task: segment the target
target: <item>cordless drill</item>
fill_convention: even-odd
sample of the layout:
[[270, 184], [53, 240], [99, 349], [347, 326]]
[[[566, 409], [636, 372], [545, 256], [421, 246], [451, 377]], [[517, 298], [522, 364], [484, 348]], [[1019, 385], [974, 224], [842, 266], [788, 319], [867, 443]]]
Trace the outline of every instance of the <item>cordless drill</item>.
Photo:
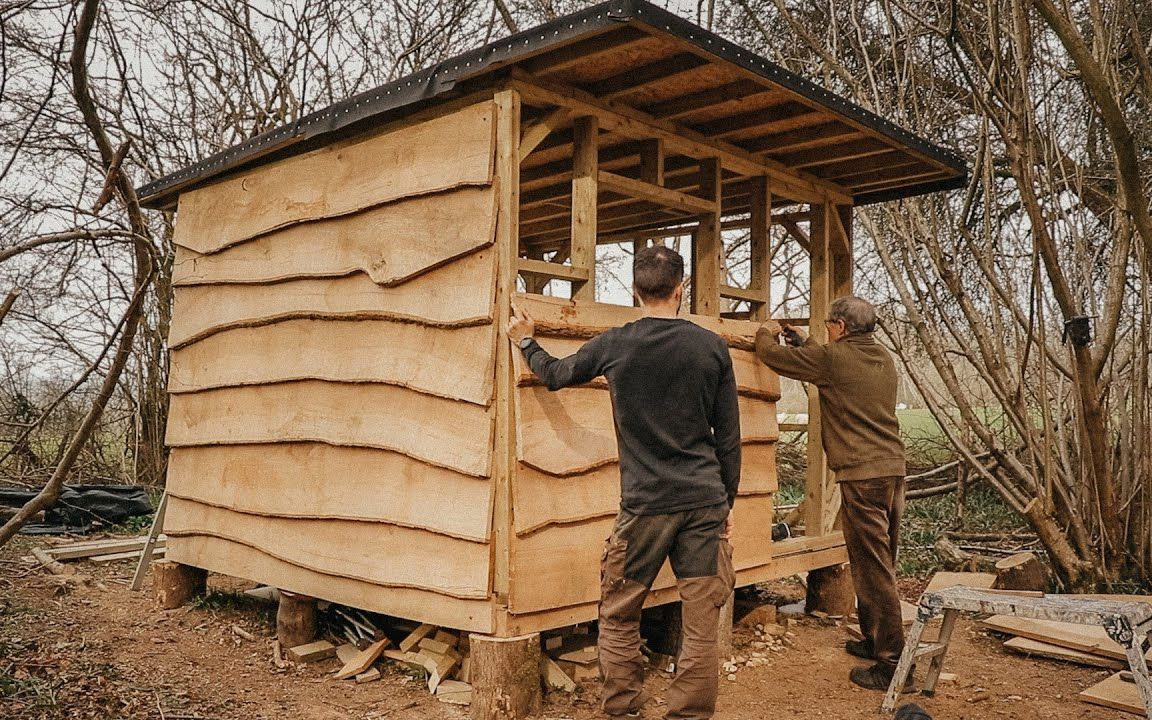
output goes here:
[[790, 326], [786, 326], [782, 328], [782, 333], [785, 338], [786, 344], [795, 347], [800, 347], [804, 345], [805, 338], [797, 330]]

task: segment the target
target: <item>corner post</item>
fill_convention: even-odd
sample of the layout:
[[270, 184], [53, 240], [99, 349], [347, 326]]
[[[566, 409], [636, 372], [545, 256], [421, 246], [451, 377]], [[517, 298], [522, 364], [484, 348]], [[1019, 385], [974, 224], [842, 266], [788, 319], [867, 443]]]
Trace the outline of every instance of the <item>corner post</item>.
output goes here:
[[496, 151], [495, 170], [498, 214], [496, 234], [497, 282], [493, 320], [496, 324], [495, 409], [495, 432], [491, 470], [491, 542], [492, 552], [490, 590], [493, 601], [494, 625], [498, 635], [506, 629], [511, 566], [511, 484], [516, 465], [515, 431], [514, 372], [511, 343], [502, 332], [510, 317], [510, 304], [516, 290], [519, 249], [519, 191], [521, 99], [518, 90], [506, 89], [495, 93], [496, 115]]
[[771, 299], [771, 254], [770, 239], [772, 195], [769, 177], [765, 175], [752, 178], [751, 184], [750, 231], [750, 274], [749, 289], [761, 293], [764, 303], [753, 303], [751, 309], [751, 320], [763, 322], [769, 318]]

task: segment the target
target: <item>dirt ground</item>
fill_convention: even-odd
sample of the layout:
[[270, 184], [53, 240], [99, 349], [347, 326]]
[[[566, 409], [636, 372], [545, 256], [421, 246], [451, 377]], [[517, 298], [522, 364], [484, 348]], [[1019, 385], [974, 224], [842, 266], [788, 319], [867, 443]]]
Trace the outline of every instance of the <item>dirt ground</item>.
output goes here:
[[[58, 581], [18, 561], [28, 545], [23, 539], [0, 553], [0, 718], [207, 720], [285, 718], [304, 720], [468, 718], [467, 708], [440, 703], [416, 680], [393, 668], [378, 682], [360, 685], [327, 679], [338, 666], [337, 660], [277, 670], [270, 656], [275, 611], [272, 605], [226, 593], [175, 611], [160, 611], [148, 591], [135, 593], [126, 588], [134, 565], [128, 562], [101, 567], [81, 563], [76, 566], [94, 582], [66, 591]], [[944, 670], [958, 675], [956, 682], [941, 685], [935, 698], [911, 697], [940, 720], [1046, 719], [1057, 720], [1135, 717], [1078, 702], [1076, 694], [1107, 674], [1073, 665], [1016, 657], [966, 619], [961, 622]], [[813, 718], [877, 718], [881, 694], [855, 688], [846, 680], [849, 669], [859, 662], [842, 652], [845, 630], [832, 621], [810, 618], [792, 623], [793, 646], [773, 655], [769, 665], [741, 669], [733, 682], [722, 678], [718, 717], [725, 720]], [[575, 694], [549, 693], [542, 718], [581, 720], [598, 719], [595, 682], [586, 684]], [[654, 672], [647, 683], [657, 702], [649, 705], [644, 716], [659, 719], [667, 676]], [[233, 579], [211, 576], [210, 587], [231, 590], [241, 587]], [[256, 641], [243, 640], [231, 630], [234, 624], [256, 636]], [[746, 630], [736, 634], [737, 651], [752, 639]], [[909, 582], [906, 594], [914, 601], [919, 588]]]

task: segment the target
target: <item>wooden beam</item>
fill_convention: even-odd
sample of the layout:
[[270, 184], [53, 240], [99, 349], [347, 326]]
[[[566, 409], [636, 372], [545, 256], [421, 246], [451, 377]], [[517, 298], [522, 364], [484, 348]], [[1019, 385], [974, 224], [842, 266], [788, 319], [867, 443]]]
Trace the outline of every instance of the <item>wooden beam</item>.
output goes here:
[[720, 212], [722, 181], [721, 161], [717, 158], [709, 158], [700, 161], [700, 185], [702, 194], [713, 198], [714, 210], [699, 215], [699, 227], [693, 237], [692, 260], [693, 267], [692, 288], [692, 312], [701, 315], [718, 317], [722, 309], [720, 292], [723, 276], [723, 252], [720, 222]]
[[[829, 485], [831, 477], [822, 443], [821, 414], [818, 388], [811, 382], [808, 386], [808, 424], [805, 520], [807, 536], [827, 536], [833, 529], [833, 523], [827, 520], [826, 511], [832, 500], [829, 496], [834, 487]], [[809, 241], [810, 267], [810, 336], [818, 343], [826, 343], [828, 339], [827, 328], [823, 321], [828, 311], [830, 284], [829, 249], [829, 206], [825, 203], [812, 206]]]
[[778, 161], [791, 167], [802, 168], [809, 168], [835, 164], [851, 160], [888, 154], [894, 151], [892, 147], [873, 138], [863, 138], [812, 149], [808, 149], [788, 154], [777, 154], [772, 157]]
[[541, 260], [520, 258], [517, 264], [519, 274], [557, 279], [575, 282], [586, 282], [589, 278], [589, 271], [585, 268], [579, 268]]
[[632, 67], [624, 72], [586, 86], [587, 92], [596, 97], [607, 100], [627, 95], [651, 85], [659, 83], [674, 77], [690, 73], [711, 63], [693, 54], [684, 53], [675, 55], [638, 67]]
[[755, 306], [762, 306], [766, 304], [768, 299], [767, 295], [764, 291], [751, 288], [747, 289], [726, 285], [720, 285], [719, 292], [720, 297], [744, 301], [748, 302]]
[[545, 116], [523, 131], [519, 148], [519, 157], [521, 164], [527, 156], [531, 154], [542, 141], [571, 116], [571, 110], [567, 108], [560, 108]]
[[770, 126], [774, 123], [802, 116], [811, 115], [814, 111], [808, 106], [796, 102], [788, 101], [782, 103], [708, 121], [708, 122], [691, 126], [693, 130], [707, 137], [720, 137], [766, 126], [765, 134], [777, 132]]
[[[868, 157], [858, 158], [851, 160], [822, 165], [810, 172], [820, 177], [831, 178], [838, 178], [842, 176], [859, 174], [887, 168], [901, 162], [900, 151], [890, 149]], [[851, 202], [850, 200], [844, 199], [829, 198], [834, 202]]]
[[595, 115], [604, 130], [637, 139], [661, 138], [669, 150], [699, 159], [718, 157], [729, 170], [748, 176], [768, 174], [777, 182], [777, 194], [802, 202], [822, 201], [826, 196], [837, 202], [851, 202], [851, 197], [843, 188], [803, 172], [798, 173], [774, 161], [757, 158], [737, 146], [707, 138], [694, 131], [667, 121], [654, 118], [630, 107], [609, 101], [603, 102], [576, 88], [540, 79], [513, 67], [512, 78], [506, 86], [518, 89], [524, 97], [536, 102], [571, 107], [577, 112]]
[[844, 125], [833, 119], [827, 119], [825, 122], [786, 132], [775, 133], [743, 142], [742, 146], [752, 152], [763, 153], [770, 156], [838, 143], [848, 139], [864, 137], [864, 133], [849, 126]]
[[649, 139], [640, 142], [640, 165], [639, 178], [644, 182], [661, 187], [665, 186], [665, 155], [664, 142], [659, 139]]
[[783, 226], [788, 233], [806, 252], [810, 252], [810, 238], [799, 226], [793, 219], [782, 218], [779, 224]]
[[522, 62], [519, 66], [529, 73], [543, 75], [564, 70], [587, 61], [594, 56], [620, 50], [639, 43], [651, 40], [652, 36], [634, 27], [623, 27], [572, 43], [560, 49], [550, 51], [536, 58]]
[[771, 294], [771, 262], [770, 237], [772, 197], [769, 178], [765, 175], [752, 179], [750, 223], [750, 273], [749, 288], [754, 290], [762, 296], [763, 302], [752, 307], [752, 319], [764, 321], [768, 316]]
[[677, 210], [695, 211], [702, 213], [720, 212], [716, 202], [645, 182], [606, 172], [601, 170], [598, 175], [600, 190], [614, 192]]
[[[516, 467], [516, 422], [513, 398], [515, 382], [511, 342], [499, 331], [496, 335], [495, 402], [495, 439], [492, 458], [491, 544], [492, 554], [490, 587], [495, 599], [494, 624], [498, 630], [507, 625], [507, 613], [496, 608], [506, 606], [510, 583], [510, 563], [512, 528], [512, 475]], [[503, 90], [495, 93], [496, 113], [496, 153], [495, 170], [498, 214], [496, 235], [497, 283], [495, 298], [497, 328], [504, 329], [509, 321], [511, 300], [516, 290], [516, 263], [519, 256], [519, 182], [521, 127], [521, 100], [516, 90]]]
[[573, 282], [573, 299], [595, 300], [595, 276], [598, 200], [598, 140], [599, 130], [597, 116], [585, 115], [576, 118], [574, 125], [574, 138], [571, 225], [571, 252], [572, 266], [587, 271], [587, 280], [579, 283]]
[[[748, 80], [739, 80], [712, 89], [694, 93], [646, 106], [640, 109], [653, 117], [668, 120], [672, 120], [689, 115], [704, 109], [710, 109], [729, 103], [737, 104], [747, 102], [753, 95], [775, 92], [764, 85]], [[781, 98], [781, 103], [786, 99]]]

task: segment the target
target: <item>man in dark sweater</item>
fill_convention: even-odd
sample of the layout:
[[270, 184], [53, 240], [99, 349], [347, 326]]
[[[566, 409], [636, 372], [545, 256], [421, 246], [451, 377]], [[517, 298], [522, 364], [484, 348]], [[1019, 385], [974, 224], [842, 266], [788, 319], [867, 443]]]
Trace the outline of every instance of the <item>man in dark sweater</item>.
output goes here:
[[634, 292], [643, 309], [643, 318], [595, 336], [570, 357], [555, 359], [533, 339], [533, 318], [514, 306], [507, 334], [519, 345], [533, 371], [553, 390], [584, 383], [602, 375], [607, 378], [612, 401], [621, 476], [621, 506], [602, 558], [599, 648], [604, 712], [613, 718], [637, 714], [647, 698], [643, 690], [644, 666], [639, 629], [643, 602], [665, 560], [670, 561], [683, 605], [683, 636], [677, 672], [666, 693], [667, 719], [709, 719], [714, 712], [718, 688], [717, 630], [720, 609], [733, 590], [735, 578], [728, 539], [740, 472], [740, 434], [736, 382], [726, 342], [713, 333], [678, 317], [683, 288], [683, 258], [670, 249], [659, 245], [639, 251], [634, 262]]
[[[863, 641], [850, 641], [845, 648], [852, 654], [876, 661], [871, 667], [852, 669], [850, 676], [853, 683], [871, 689], [887, 689], [904, 646], [902, 615], [894, 574], [900, 523], [904, 506], [905, 456], [896, 413], [897, 377], [892, 357], [873, 337], [876, 321], [875, 307], [859, 297], [839, 297], [830, 306], [826, 323], [829, 341], [825, 346], [769, 320], [756, 333], [756, 356], [780, 375], [816, 385], [819, 389], [821, 438], [828, 462], [842, 491], [843, 529], [858, 600], [858, 611]], [[782, 347], [778, 337], [784, 332], [802, 342], [801, 347]]]

